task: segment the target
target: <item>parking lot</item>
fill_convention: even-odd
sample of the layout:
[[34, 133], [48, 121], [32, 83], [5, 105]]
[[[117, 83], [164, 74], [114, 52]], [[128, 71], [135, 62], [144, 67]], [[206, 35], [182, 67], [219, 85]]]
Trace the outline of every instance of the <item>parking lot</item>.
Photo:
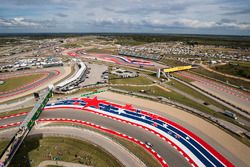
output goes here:
[[105, 65], [93, 64], [88, 63], [87, 66], [87, 67], [91, 69], [89, 70], [90, 72], [87, 76], [85, 80], [81, 85], [81, 86], [94, 85], [92, 84], [102, 83], [106, 83], [107, 79], [108, 81], [107, 75], [108, 77], [108, 73], [104, 73], [108, 71], [108, 66]]

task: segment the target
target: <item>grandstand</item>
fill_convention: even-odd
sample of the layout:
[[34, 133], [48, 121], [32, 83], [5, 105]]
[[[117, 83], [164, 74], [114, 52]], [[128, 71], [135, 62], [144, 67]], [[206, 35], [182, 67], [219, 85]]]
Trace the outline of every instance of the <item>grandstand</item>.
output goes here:
[[87, 66], [82, 62], [80, 62], [77, 64], [79, 69], [71, 78], [67, 79], [60, 83], [56, 85], [54, 91], [58, 93], [61, 92], [65, 92], [71, 90], [75, 88], [82, 82], [85, 80], [85, 76], [87, 71]]

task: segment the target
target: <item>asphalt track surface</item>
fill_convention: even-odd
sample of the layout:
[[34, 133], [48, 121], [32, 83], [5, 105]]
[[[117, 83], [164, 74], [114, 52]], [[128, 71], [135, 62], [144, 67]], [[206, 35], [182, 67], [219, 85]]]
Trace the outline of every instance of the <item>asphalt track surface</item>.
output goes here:
[[[147, 141], [153, 144], [153, 148], [157, 153], [161, 155], [170, 167], [172, 166], [181, 167], [189, 167], [191, 166], [183, 156], [179, 153], [170, 145], [165, 142], [160, 138], [154, 134], [141, 128], [135, 127], [131, 125], [113, 120], [105, 117], [101, 117], [93, 113], [87, 112], [81, 111], [83, 110], [63, 109], [59, 109], [55, 110], [44, 110], [40, 117], [41, 119], [52, 118], [58, 118], [77, 119], [82, 120], [96, 124], [119, 132], [135, 138], [139, 140], [144, 142]], [[0, 126], [7, 124], [15, 123], [20, 121], [21, 122], [25, 117], [25, 115], [22, 116], [9, 118], [10, 119], [4, 119], [0, 120]]]
[[250, 104], [250, 94], [246, 92], [244, 92], [240, 90], [212, 80], [196, 75], [186, 72], [178, 72], [177, 75], [190, 79], [194, 80], [194, 82], [190, 82], [193, 84], [198, 87], [207, 91], [222, 99], [231, 103], [249, 112], [250, 112], [250, 108], [249, 110]]
[[107, 54], [86, 54], [88, 55], [84, 55], [84, 57], [89, 58], [93, 58], [93, 57], [99, 60], [111, 62], [113, 63], [125, 65], [125, 64], [134, 65], [151, 66], [155, 66], [153, 62], [151, 61], [141, 59], [125, 57], [126, 56], [119, 56]]
[[109, 62], [121, 65], [126, 65], [133, 66], [137, 67], [141, 65], [147, 67], [157, 67], [157, 69], [160, 68], [165, 68], [166, 66], [159, 64], [153, 61], [147, 60], [140, 58], [135, 58], [124, 56], [115, 55], [99, 53], [91, 53], [85, 54], [77, 53], [80, 51], [85, 52], [84, 49], [80, 48], [77, 48], [75, 49], [64, 50], [62, 54], [67, 55], [73, 57], [80, 57], [93, 60], [97, 60], [107, 62]]
[[147, 111], [135, 109], [130, 105], [123, 106], [94, 98], [93, 99], [87, 98], [75, 99], [58, 102], [54, 104], [47, 105], [46, 109], [65, 108], [72, 107], [78, 110], [84, 106], [84, 111], [91, 112], [101, 116], [107, 117], [111, 119], [129, 124], [135, 126], [143, 128], [145, 130], [149, 131], [162, 139], [167, 143], [172, 145], [179, 153], [183, 155], [188, 162], [193, 166], [234, 166], [220, 154], [209, 145], [198, 137], [186, 129], [175, 123], [159, 115], [154, 114]]
[[[134, 111], [128, 106], [130, 111], [122, 109], [125, 113], [119, 113], [117, 117], [111, 117], [116, 112], [112, 111], [122, 106], [104, 102], [97, 104], [97, 99], [86, 99], [85, 97], [84, 101], [75, 99], [76, 100], [69, 100], [57, 103], [52, 105], [48, 105], [47, 109], [51, 108], [60, 107], [64, 104], [63, 108], [68, 107], [84, 107], [82, 106], [88, 107], [88, 103], [89, 104], [96, 106], [96, 105], [103, 109], [98, 109], [97, 112], [92, 108], [85, 108], [82, 114], [77, 117], [78, 114], [74, 116], [76, 112], [72, 111], [66, 111], [66, 115], [64, 117], [63, 111], [60, 111], [60, 115], [53, 115], [54, 112], [48, 113], [50, 114], [45, 117], [50, 118], [56, 118], [83, 119], [91, 119], [89, 120], [84, 120], [107, 127], [137, 138], [141, 140], [149, 141], [154, 144], [155, 149], [167, 162], [171, 166], [184, 166], [185, 159], [187, 159], [191, 165], [198, 166], [202, 164], [206, 164], [206, 166], [222, 166], [222, 164], [226, 164], [228, 167], [233, 165], [225, 159], [217, 152], [211, 148], [203, 141], [198, 138], [178, 125], [162, 117], [158, 116], [154, 114], [150, 114], [145, 111], [141, 111], [138, 113]], [[139, 125], [144, 129], [143, 131], [147, 130], [151, 131], [149, 133], [153, 133], [153, 136], [161, 140], [161, 141], [155, 141], [158, 139], [150, 139], [148, 134], [146, 135], [146, 139], [143, 138], [141, 139], [143, 132], [138, 133], [138, 130], [134, 129], [131, 125], [135, 125], [135, 122], [129, 122], [132, 120], [136, 120], [142, 123], [149, 123], [150, 126], [145, 125], [144, 127], [139, 124], [135, 126]], [[180, 164], [176, 164], [176, 163], [181, 161], [173, 161], [174, 157], [179, 157], [176, 154], [173, 158], [168, 156], [174, 153], [165, 153], [171, 148], [167, 148], [163, 150], [164, 146], [170, 146], [166, 142], [166, 140], [177, 150], [185, 157], [184, 161]], [[114, 122], [108, 118], [108, 123], [105, 117], [101, 117], [97, 118], [93, 117], [92, 113], [86, 113], [85, 114], [85, 110], [93, 112], [98, 115], [105, 116], [105, 112], [109, 113], [108, 117], [116, 121]], [[162, 136], [158, 129], [165, 131], [171, 137], [175, 139], [172, 141]], [[117, 121], [120, 117], [118, 116], [122, 116], [129, 121], [120, 121], [130, 125], [123, 125], [119, 126]], [[181, 143], [183, 144], [188, 148], [188, 150], [180, 145], [177, 145]], [[161, 138], [165, 140], [162, 145], [159, 145], [162, 141]], [[3, 119], [4, 124], [11, 123], [4, 121], [7, 119]], [[111, 111], [111, 107], [106, 105], [110, 105], [114, 106]], [[42, 116], [48, 112], [43, 112]], [[171, 162], [176, 162], [172, 165]], [[78, 113], [79, 112], [79, 108], [77, 108]], [[169, 163], [168, 158], [170, 158], [170, 162]], [[101, 111], [101, 114], [97, 113]], [[162, 120], [164, 124], [162, 126]], [[160, 148], [157, 148], [158, 144]], [[69, 115], [68, 113], [73, 113]], [[83, 116], [85, 117], [81, 118], [83, 114]], [[175, 143], [170, 143], [174, 141]], [[188, 153], [190, 149], [190, 154]], [[85, 115], [86, 114], [91, 114], [89, 115]], [[107, 107], [109, 108], [107, 111]]]
[[[38, 127], [34, 128], [29, 134], [29, 136], [39, 135], [43, 134], [43, 137], [51, 137], [49, 136], [64, 137], [75, 138], [81, 140], [87, 141], [92, 143], [101, 147], [108, 152], [118, 159], [124, 166], [139, 167], [145, 167], [145, 164], [134, 155], [121, 145], [104, 135], [91, 130], [67, 126], [44, 126], [44, 124], [39, 124]], [[2, 132], [1, 134], [6, 137], [9, 136], [13, 136], [15, 131], [17, 130], [17, 128], [13, 128]], [[45, 124], [46, 125], [47, 122], [44, 122]], [[94, 138], [95, 140], [92, 139]]]
[[44, 74], [42, 77], [29, 83], [22, 86], [9, 91], [4, 92], [0, 92], [0, 99], [3, 99], [8, 97], [17, 95], [23, 93], [39, 86], [52, 79], [60, 74], [60, 71], [56, 70], [46, 70], [42, 71], [38, 70], [33, 70], [35, 71], [23, 72], [6, 75], [2, 75], [1, 74], [0, 79], [5, 79], [22, 76], [26, 76], [36, 74]]
[[[99, 94], [99, 97], [103, 99], [115, 102], [115, 103], [124, 105], [128, 103], [133, 104], [134, 107], [139, 108], [143, 110], [152, 112], [160, 115], [171, 120], [184, 127], [190, 130], [198, 136], [208, 143], [212, 145], [212, 147], [217, 149], [219, 152], [225, 156], [236, 166], [246, 167], [249, 166], [250, 162], [248, 158], [249, 149], [245, 148], [246, 146], [236, 140], [227, 134], [219, 132], [222, 131], [214, 126], [208, 125], [211, 124], [203, 120], [197, 120], [193, 118], [195, 116], [190, 115], [191, 117], [190, 119], [186, 119], [188, 115], [184, 112], [182, 112], [168, 106], [160, 104], [157, 107], [157, 103], [146, 100], [138, 99], [131, 97], [129, 97], [112, 93], [110, 92]], [[0, 117], [0, 125], [3, 120], [3, 124], [8, 123], [12, 123], [17, 122], [15, 118], [23, 114], [15, 114], [10, 117]], [[179, 112], [177, 114], [175, 117], [175, 112]], [[9, 126], [13, 126], [16, 124], [11, 124]], [[229, 145], [232, 144], [232, 147]], [[46, 112], [48, 111], [44, 111], [44, 113]], [[21, 119], [22, 121], [24, 117]], [[225, 137], [225, 141], [223, 141], [224, 139]], [[206, 130], [206, 132], [203, 131]], [[63, 117], [58, 117], [61, 118]], [[0, 128], [1, 130], [1, 125]]]
[[236, 97], [244, 101], [249, 102], [250, 102], [250, 97], [249, 93], [243, 92], [235, 88], [230, 87], [220, 83], [207, 79], [203, 77], [199, 76], [186, 72], [178, 72], [177, 74], [184, 77], [189, 78], [193, 80], [197, 81], [209, 87], [213, 87], [215, 89], [219, 91], [221, 91]]

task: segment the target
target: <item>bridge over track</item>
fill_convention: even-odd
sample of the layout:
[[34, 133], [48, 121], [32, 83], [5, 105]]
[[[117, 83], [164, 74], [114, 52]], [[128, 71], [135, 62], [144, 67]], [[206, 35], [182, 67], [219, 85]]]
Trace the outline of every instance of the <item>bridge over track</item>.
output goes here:
[[2, 153], [0, 157], [0, 167], [6, 167], [10, 164], [11, 160], [14, 156], [16, 152], [22, 143], [25, 138], [28, 134], [34, 125], [36, 120], [38, 119], [41, 113], [52, 95], [52, 89], [53, 88], [49, 87], [44, 94], [40, 97], [38, 101], [35, 105], [33, 109], [31, 110], [22, 123], [19, 127], [18, 131], [17, 132], [11, 140], [7, 146]]

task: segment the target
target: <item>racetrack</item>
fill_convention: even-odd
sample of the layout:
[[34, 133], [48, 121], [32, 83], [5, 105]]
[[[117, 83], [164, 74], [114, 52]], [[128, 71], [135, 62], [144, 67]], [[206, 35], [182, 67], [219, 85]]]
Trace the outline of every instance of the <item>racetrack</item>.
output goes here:
[[[66, 109], [60, 109], [54, 110], [49, 111], [44, 111], [41, 117], [44, 118], [60, 118], [79, 119], [91, 122], [97, 124], [102, 125], [106, 127], [126, 134], [139, 139], [143, 141], [150, 141], [154, 145], [154, 149], [165, 159], [170, 166], [189, 166], [185, 158], [177, 151], [176, 152], [176, 147], [173, 147], [163, 140], [156, 131], [153, 134], [151, 130], [145, 132], [145, 128], [138, 128], [138, 126], [131, 126], [135, 123], [124, 122], [118, 121], [118, 118], [110, 119], [110, 116], [106, 117], [102, 113], [102, 115], [95, 113], [77, 109], [78, 110]], [[236, 166], [247, 166], [246, 164], [237, 158], [237, 156], [231, 154], [230, 158]], [[9, 119], [5, 119], [0, 121], [1, 123], [5, 124], [18, 120], [15, 118], [11, 118]], [[219, 145], [220, 150], [223, 150], [221, 145]], [[18, 118], [22, 121], [22, 116]], [[151, 125], [150, 128], [155, 129]], [[75, 103], [74, 106], [78, 106]], [[154, 108], [158, 108], [155, 105]], [[70, 103], [72, 104], [72, 100]], [[157, 127], [159, 126], [161, 125], [157, 125]], [[142, 112], [145, 114], [147, 113]], [[167, 118], [169, 117], [164, 117]]]
[[[55, 136], [58, 137], [63, 137], [74, 138], [90, 142], [101, 147], [118, 159], [122, 164], [126, 166], [143, 167], [145, 166], [135, 155], [130, 152], [125, 148], [108, 137], [102, 134], [95, 132], [91, 130], [73, 127], [66, 126], [44, 126], [45, 123], [45, 125], [48, 123], [44, 121], [45, 122], [38, 125], [40, 126], [37, 127], [29, 133], [29, 136], [39, 135], [42, 134], [44, 138], [45, 137]], [[12, 128], [1, 133], [6, 138], [13, 136], [15, 131], [16, 131], [16, 128]], [[95, 140], [92, 139], [95, 138]]]
[[51, 84], [55, 83], [64, 78], [69, 74], [71, 70], [70, 67], [56, 67], [58, 68], [41, 69], [37, 70], [33, 70], [21, 71], [5, 74], [1, 74], [0, 76], [0, 80], [3, 79], [5, 79], [15, 77], [26, 75], [37, 74], [44, 74], [43, 77], [40, 78], [30, 83], [24, 85], [12, 90], [4, 92], [0, 92], [0, 98], [1, 102], [7, 101], [13, 99], [27, 95], [40, 90], [46, 87]]
[[190, 73], [186, 72], [182, 71], [184, 72], [180, 72], [176, 73], [176, 74], [186, 78], [192, 79], [194, 81], [190, 83], [216, 96], [238, 107], [243, 109], [248, 112], [250, 112], [250, 93], [244, 92], [240, 90], [212, 80]]
[[33, 81], [30, 83], [24, 85], [20, 87], [13, 89], [12, 89], [9, 91], [4, 92], [0, 92], [0, 98], [5, 98], [10, 96], [14, 96], [16, 95], [24, 92], [38, 86], [51, 79], [55, 77], [56, 76], [60, 75], [60, 72], [57, 70], [49, 71], [31, 71], [23, 73], [15, 73], [14, 77], [12, 74], [11, 76], [11, 74], [6, 77], [4, 77], [0, 76], [0, 79], [4, 79], [16, 77], [21, 76], [27, 76], [35, 74], [43, 74], [43, 76], [38, 79]]
[[[101, 117], [95, 114], [78, 110], [74, 110], [70, 109], [66, 110], [59, 109], [51, 111], [53, 110], [44, 111], [41, 116], [41, 119], [52, 118], [58, 118], [77, 119], [82, 120], [96, 124], [125, 134], [129, 136], [131, 136], [141, 141], [148, 141], [153, 144], [155, 151], [162, 156], [169, 166], [181, 166], [185, 167], [186, 166], [190, 166], [184, 157], [183, 157], [170, 145], [165, 142], [160, 138], [148, 131], [143, 130], [142, 128], [138, 128], [131, 125], [113, 120], [105, 117]], [[0, 125], [10, 124], [17, 121], [22, 121], [25, 117], [26, 116], [21, 116], [19, 117], [2, 120], [0, 121]]]
[[[161, 68], [165, 68], [166, 66], [150, 60], [147, 60], [139, 58], [123, 56], [108, 54], [98, 53], [85, 53], [84, 49], [85, 48], [76, 48], [72, 49], [67, 49], [62, 52], [62, 55], [74, 57], [79, 58], [84, 58], [93, 60], [97, 60], [107, 62], [114, 63], [120, 65], [127, 65], [135, 67], [145, 66], [146, 67], [151, 67], [156, 69]], [[85, 54], [82, 54], [83, 51]]]

